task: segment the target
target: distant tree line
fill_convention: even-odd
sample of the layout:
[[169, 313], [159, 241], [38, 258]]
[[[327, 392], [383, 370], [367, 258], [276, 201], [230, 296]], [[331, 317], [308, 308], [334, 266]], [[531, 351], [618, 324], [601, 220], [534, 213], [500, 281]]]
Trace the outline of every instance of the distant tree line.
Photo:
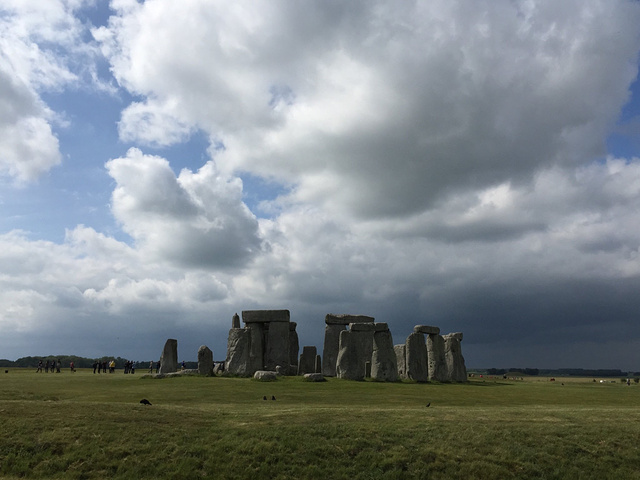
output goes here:
[[546, 376], [569, 376], [592, 377], [607, 377], [636, 376], [640, 376], [640, 372], [633, 373], [622, 371], [618, 369], [587, 369], [571, 368], [549, 369], [525, 368], [510, 368], [506, 369], [490, 368], [486, 370], [486, 375], [513, 375], [517, 374], [531, 376], [545, 375]]
[[[49, 355], [47, 356], [29, 356], [20, 358], [14, 361], [4, 359], [0, 359], [0, 367], [22, 367], [37, 368], [38, 362], [41, 361], [44, 363], [48, 360], [60, 361], [63, 368], [69, 368], [70, 362], [74, 362], [75, 368], [92, 368], [94, 362], [101, 362], [115, 360], [116, 368], [123, 368], [127, 359], [119, 357], [105, 356], [94, 358], [90, 358], [71, 355]], [[138, 370], [145, 370], [149, 367], [150, 360], [144, 361], [136, 361]], [[185, 368], [197, 368], [197, 362], [185, 362]], [[154, 369], [156, 364], [154, 360]]]

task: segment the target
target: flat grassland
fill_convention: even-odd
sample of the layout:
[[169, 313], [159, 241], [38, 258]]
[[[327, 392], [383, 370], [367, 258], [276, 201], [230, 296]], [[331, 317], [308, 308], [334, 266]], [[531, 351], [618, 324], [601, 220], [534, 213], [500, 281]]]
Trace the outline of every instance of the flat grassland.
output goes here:
[[[1, 369], [0, 374], [0, 478], [198, 478], [303, 479], [518, 478], [640, 478], [640, 385], [619, 382], [594, 383], [592, 379], [527, 379], [523, 381], [475, 378], [466, 384], [437, 384], [354, 382], [332, 379], [323, 383], [306, 383], [296, 376], [265, 384], [249, 379], [188, 377], [141, 380], [141, 375], [93, 374], [91, 370], [46, 374], [24, 369]], [[147, 398], [153, 406], [140, 405], [141, 398]]]

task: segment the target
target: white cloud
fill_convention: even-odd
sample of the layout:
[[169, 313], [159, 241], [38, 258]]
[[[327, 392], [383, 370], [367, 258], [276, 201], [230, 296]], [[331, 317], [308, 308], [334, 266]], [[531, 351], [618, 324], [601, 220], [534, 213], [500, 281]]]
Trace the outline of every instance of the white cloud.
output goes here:
[[[635, 216], [640, 207], [640, 159], [606, 157], [605, 142], [637, 74], [639, 6], [631, 2], [573, 1], [554, 3], [494, 1], [406, 3], [374, 2], [317, 3], [192, 1], [188, 2], [117, 0], [108, 26], [93, 30], [119, 84], [136, 98], [123, 111], [118, 128], [121, 140], [160, 149], [184, 141], [199, 129], [210, 137], [212, 159], [196, 171], [174, 172], [162, 149], [152, 156], [135, 147], [105, 165], [114, 182], [111, 207], [113, 215], [133, 241], [131, 246], [81, 226], [70, 230], [63, 245], [34, 241], [18, 231], [0, 238], [4, 311], [12, 314], [0, 321], [28, 330], [48, 316], [79, 325], [91, 317], [114, 322], [121, 331], [176, 331], [200, 342], [203, 330], [216, 327], [216, 352], [224, 351], [230, 312], [253, 308], [289, 308], [305, 343], [320, 346], [324, 313], [364, 313], [389, 322], [398, 344], [417, 322], [465, 332], [465, 353], [472, 359], [491, 359], [490, 347], [501, 348], [505, 359], [535, 350], [531, 345], [588, 345], [595, 337], [612, 346], [621, 333], [640, 339], [636, 318], [640, 283], [640, 237]], [[282, 195], [261, 205], [273, 216], [258, 220], [247, 207], [240, 177], [245, 173], [287, 186]], [[46, 107], [39, 103], [34, 73], [21, 83], [5, 83], [13, 92], [7, 111], [46, 119]], [[611, 351], [611, 363], [629, 359]]]
[[125, 110], [121, 123], [123, 138], [164, 145], [184, 138], [192, 128], [202, 128], [227, 147], [215, 156], [220, 169], [227, 173], [246, 171], [294, 185], [297, 200], [323, 204], [335, 211], [365, 217], [412, 214], [433, 206], [440, 197], [469, 188], [488, 188], [507, 181], [530, 182], [538, 170], [557, 164], [575, 165], [604, 155], [603, 138], [626, 98], [628, 86], [636, 75], [638, 9], [633, 4], [594, 1], [544, 5], [521, 2], [436, 2], [398, 6], [383, 2], [352, 2], [348, 5], [308, 8], [279, 2], [237, 3], [231, 8], [227, 3], [201, 0], [179, 5], [169, 1], [148, 2], [124, 11], [109, 24], [110, 57], [117, 79], [132, 92], [149, 97]]
[[78, 83], [82, 75], [96, 79], [94, 63], [87, 60], [92, 58], [94, 48], [82, 41], [82, 34], [85, 28], [73, 13], [90, 0], [52, 0], [44, 2], [27, 2], [16, 0], [9, 0], [0, 5], [0, 93], [2, 97], [0, 103], [0, 173], [22, 183], [34, 181], [55, 166], [61, 163], [58, 140], [52, 129], [54, 114], [41, 99], [41, 93], [58, 91], [68, 85]]
[[223, 268], [244, 266], [260, 249], [257, 220], [242, 201], [242, 185], [240, 179], [227, 179], [218, 174], [212, 162], [208, 163], [195, 173], [184, 169], [176, 179], [167, 161], [157, 156], [143, 155], [139, 149], [130, 149], [125, 157], [109, 161], [106, 166], [118, 185], [114, 191], [112, 208], [116, 217], [122, 224], [124, 230], [134, 238], [143, 253], [156, 260], [167, 260], [190, 267], [203, 268]]

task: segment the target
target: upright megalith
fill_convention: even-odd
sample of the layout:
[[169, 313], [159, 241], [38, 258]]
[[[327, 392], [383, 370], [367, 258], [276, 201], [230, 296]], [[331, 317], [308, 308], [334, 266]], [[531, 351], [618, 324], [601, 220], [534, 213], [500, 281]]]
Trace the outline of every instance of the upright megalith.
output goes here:
[[396, 358], [398, 373], [399, 378], [405, 379], [408, 378], [406, 372], [406, 343], [402, 344], [394, 345], [394, 350]]
[[465, 363], [461, 351], [461, 342], [464, 335], [460, 332], [455, 333], [451, 333], [443, 336], [444, 340], [444, 346], [447, 376], [450, 381], [461, 382], [467, 382], [467, 375]]
[[336, 368], [339, 349], [340, 337], [342, 331], [346, 330], [348, 325], [352, 323], [372, 323], [376, 320], [372, 317], [363, 315], [339, 314], [327, 314], [325, 317], [325, 335], [323, 348], [322, 365], [322, 373], [326, 376], [336, 376]]
[[267, 370], [275, 370], [276, 366], [281, 366], [288, 372], [290, 365], [289, 345], [290, 347], [289, 336], [290, 331], [288, 322], [273, 321], [268, 324], [268, 333], [267, 337], [264, 363]]
[[428, 364], [429, 380], [443, 382], [449, 380], [447, 372], [445, 353], [445, 344], [444, 339], [441, 335], [433, 334], [428, 335], [426, 344], [427, 346]]
[[317, 348], [314, 346], [304, 346], [300, 358], [298, 365], [298, 375], [304, 375], [308, 373], [316, 373], [316, 366]]
[[251, 333], [248, 328], [232, 328], [229, 332], [227, 350], [227, 355], [225, 363], [225, 373], [229, 375], [250, 376], [256, 371], [250, 368], [250, 362]]
[[160, 359], [160, 367], [158, 373], [161, 374], [166, 374], [178, 371], [177, 370], [178, 361], [177, 346], [177, 339], [167, 339], [162, 353]]
[[207, 346], [203, 345], [198, 349], [197, 355], [198, 357], [198, 374], [208, 376], [213, 376], [213, 369], [214, 365], [213, 356], [213, 352]]
[[245, 328], [237, 328], [240, 319], [235, 314], [232, 320], [232, 329], [230, 330], [227, 353], [227, 373], [236, 375], [251, 376], [257, 371], [266, 370], [274, 371], [278, 367], [287, 374], [291, 363], [290, 352], [293, 341], [297, 342], [297, 334], [290, 324], [290, 314], [288, 310], [250, 310], [242, 312], [242, 319], [246, 326]]
[[380, 381], [394, 382], [398, 380], [398, 370], [396, 356], [391, 333], [386, 323], [377, 323], [375, 326], [373, 341], [373, 351], [371, 359], [371, 378]]
[[248, 323], [246, 327], [250, 335], [249, 354], [249, 363], [247, 369], [251, 375], [256, 371], [264, 369], [264, 359], [265, 337], [265, 330], [268, 326], [268, 324], [260, 323]]
[[407, 378], [420, 382], [428, 382], [428, 377], [427, 354], [425, 339], [423, 333], [418, 333], [414, 332], [407, 337], [406, 344], [406, 370]]
[[297, 369], [298, 363], [299, 342], [299, 338], [296, 330], [297, 324], [296, 322], [289, 322], [289, 364]]
[[353, 380], [364, 380], [366, 373], [366, 362], [370, 362], [375, 327], [373, 323], [351, 323], [348, 330], [342, 331], [340, 335], [339, 350], [336, 365], [336, 377]]

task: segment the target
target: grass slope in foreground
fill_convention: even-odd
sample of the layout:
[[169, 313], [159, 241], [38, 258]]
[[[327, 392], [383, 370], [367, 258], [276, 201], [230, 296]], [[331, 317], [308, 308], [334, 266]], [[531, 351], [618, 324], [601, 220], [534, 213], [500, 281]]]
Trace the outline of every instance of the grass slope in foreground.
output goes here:
[[[640, 478], [640, 386], [618, 383], [594, 383], [591, 379], [555, 381], [499, 381], [476, 379], [466, 384], [436, 384], [352, 382], [333, 379], [321, 384], [305, 383], [299, 378], [285, 378], [273, 383], [260, 383], [249, 379], [185, 377], [158, 380], [140, 379], [140, 375], [94, 374], [89, 370], [37, 375], [33, 370], [11, 369], [0, 377], [0, 478], [249, 478], [254, 479], [483, 478]], [[152, 407], [139, 404], [141, 398], [150, 399]]]

